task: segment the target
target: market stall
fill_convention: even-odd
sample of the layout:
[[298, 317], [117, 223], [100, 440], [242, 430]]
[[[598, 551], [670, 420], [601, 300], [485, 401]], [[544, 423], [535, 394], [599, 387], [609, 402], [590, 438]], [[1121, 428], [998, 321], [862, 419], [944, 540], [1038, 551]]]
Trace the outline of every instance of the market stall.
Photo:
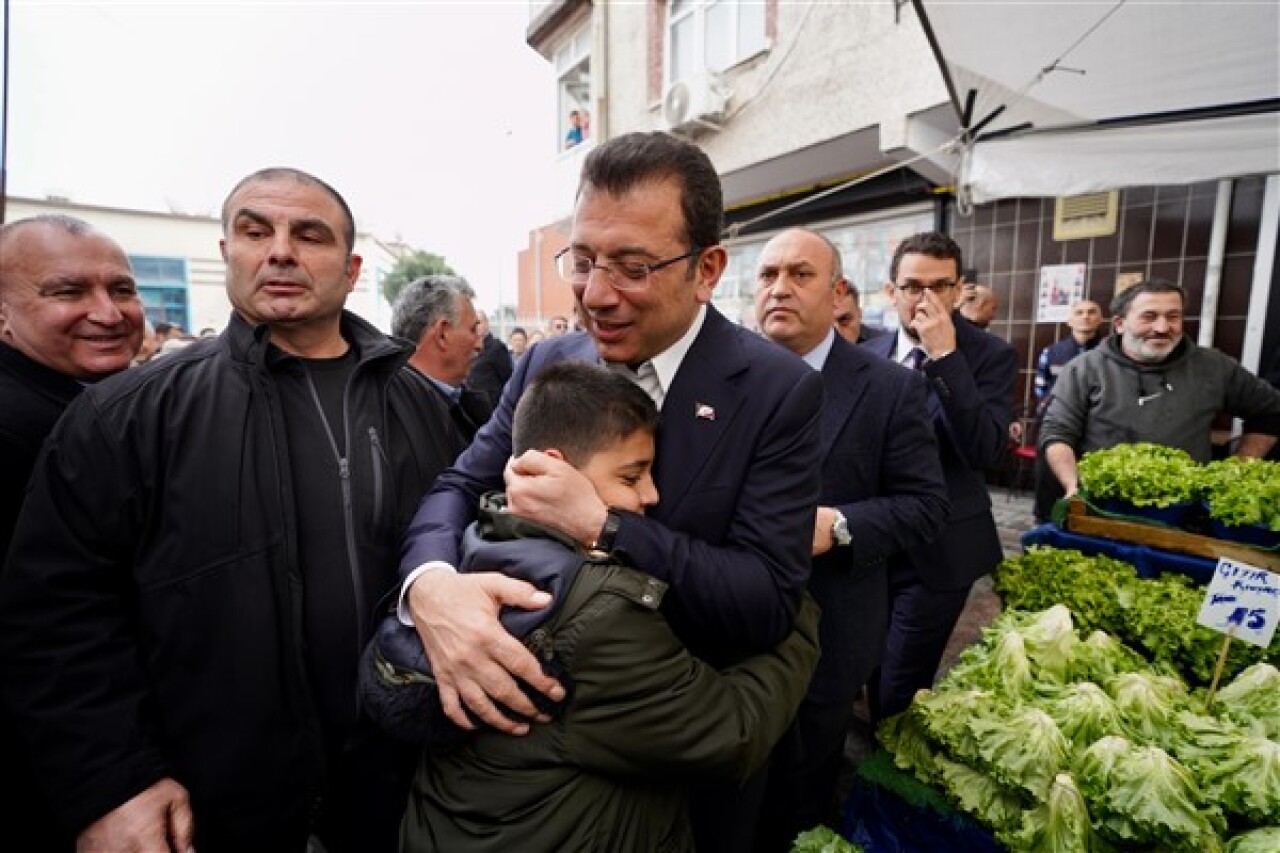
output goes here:
[[1280, 603], [1280, 579], [1265, 570], [1280, 567], [1270, 536], [1280, 531], [1280, 465], [1237, 461], [1200, 466], [1164, 449], [1127, 447], [1080, 461], [1085, 495], [1059, 516], [1059, 523], [1035, 529], [1024, 539], [1025, 555], [1002, 562], [994, 578], [1006, 610], [931, 691], [920, 691], [909, 710], [882, 723], [877, 735], [886, 751], [860, 766], [841, 831], [870, 851], [955, 850], [1095, 850], [1280, 851], [1280, 652], [1267, 634], [1263, 645], [1228, 639], [1205, 623], [1207, 581], [1216, 589], [1226, 566], [1242, 565], [1269, 602], [1270, 632]]

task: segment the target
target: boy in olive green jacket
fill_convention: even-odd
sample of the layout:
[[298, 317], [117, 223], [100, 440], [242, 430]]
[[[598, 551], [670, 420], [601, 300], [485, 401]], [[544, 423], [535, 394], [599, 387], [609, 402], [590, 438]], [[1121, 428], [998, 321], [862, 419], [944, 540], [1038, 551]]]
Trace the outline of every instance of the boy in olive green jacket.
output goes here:
[[[551, 607], [518, 618], [538, 621], [510, 627], [557, 673], [569, 692], [559, 716], [521, 738], [485, 729], [445, 752], [427, 750], [420, 761], [402, 828], [402, 851], [437, 851], [692, 851], [694, 847], [687, 812], [687, 781], [711, 777], [743, 783], [762, 765], [797, 710], [817, 661], [817, 606], [806, 597], [793, 633], [774, 650], [718, 671], [689, 654], [658, 610], [667, 585], [626, 563], [625, 555], [588, 552], [557, 531], [505, 512], [501, 496], [486, 496], [478, 520], [464, 535], [462, 570], [497, 570], [531, 581], [554, 593]], [[512, 425], [515, 453], [537, 447], [572, 464], [586, 476], [606, 505], [641, 513], [659, 498], [650, 475], [658, 413], [649, 397], [625, 378], [596, 365], [566, 361], [546, 368], [523, 394]]]

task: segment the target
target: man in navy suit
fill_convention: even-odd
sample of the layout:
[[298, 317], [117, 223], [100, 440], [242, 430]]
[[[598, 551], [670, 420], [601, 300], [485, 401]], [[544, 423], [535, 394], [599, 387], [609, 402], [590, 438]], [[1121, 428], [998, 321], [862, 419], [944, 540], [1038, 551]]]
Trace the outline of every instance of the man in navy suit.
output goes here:
[[773, 753], [756, 851], [788, 851], [797, 833], [821, 823], [834, 824], [836, 787], [853, 701], [878, 664], [888, 626], [888, 557], [929, 542], [943, 529], [949, 507], [921, 376], [857, 347], [836, 332], [833, 321], [839, 299], [848, 289], [838, 249], [818, 232], [793, 228], [774, 237], [764, 246], [757, 264], [755, 307], [760, 330], [768, 337], [798, 355], [823, 377], [825, 399], [821, 433], [822, 489], [812, 542], [813, 567], [809, 587], [822, 610], [819, 665], [797, 718]]
[[[811, 535], [819, 488], [821, 379], [796, 357], [728, 321], [708, 303], [728, 258], [719, 242], [723, 219], [720, 182], [706, 154], [692, 144], [662, 133], [632, 133], [602, 143], [585, 158], [568, 248], [557, 258], [562, 275], [575, 294], [586, 331], [545, 340], [522, 357], [491, 420], [425, 499], [410, 529], [419, 545], [402, 556], [402, 620], [408, 609], [428, 651], [446, 711], [459, 725], [472, 726], [464, 707], [489, 724], [518, 735], [528, 730], [527, 721], [508, 717], [494, 703], [529, 720], [538, 714], [514, 678], [555, 699], [564, 694], [525, 647], [502, 630], [496, 617], [499, 606], [545, 607], [547, 597], [520, 581], [494, 574], [455, 574], [459, 538], [484, 491], [502, 488], [511, 449], [511, 415], [522, 391], [543, 366], [564, 359], [600, 360], [629, 376], [655, 399], [661, 411], [654, 476], [662, 501], [645, 516], [606, 507], [580, 472], [542, 453], [530, 452], [510, 462], [507, 488], [510, 510], [566, 532], [586, 547], [614, 552], [671, 585], [661, 605], [673, 627], [694, 654], [719, 667], [777, 644], [789, 631], [809, 574]], [[734, 804], [723, 811], [695, 794], [693, 817], [700, 850], [749, 848], [753, 814]]]
[[899, 332], [871, 340], [862, 346], [877, 354], [922, 371], [928, 383], [929, 405], [951, 506], [948, 523], [934, 543], [915, 547], [890, 562], [891, 615], [889, 632], [876, 691], [872, 690], [873, 712], [880, 718], [905, 710], [917, 689], [930, 687], [950, 635], [975, 580], [993, 569], [1003, 556], [983, 472], [997, 466], [1006, 451], [1008, 427], [1012, 417], [1012, 390], [1017, 370], [1017, 354], [1009, 344], [976, 328], [953, 310], [956, 286], [963, 284], [961, 248], [946, 235], [934, 232], [913, 235], [899, 244], [893, 256], [886, 291], [898, 314]]

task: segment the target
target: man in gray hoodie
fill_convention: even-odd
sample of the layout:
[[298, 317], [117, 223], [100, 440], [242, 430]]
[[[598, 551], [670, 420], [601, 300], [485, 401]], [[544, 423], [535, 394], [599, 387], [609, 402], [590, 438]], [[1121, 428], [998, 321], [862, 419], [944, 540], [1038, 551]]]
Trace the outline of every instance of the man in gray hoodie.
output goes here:
[[[1077, 460], [1083, 453], [1124, 443], [1144, 441], [1183, 449], [1201, 463], [1211, 459], [1210, 426], [1220, 411], [1242, 418], [1267, 418], [1280, 414], [1280, 392], [1219, 351], [1200, 347], [1183, 335], [1185, 293], [1179, 285], [1153, 278], [1125, 290], [1111, 302], [1114, 334], [1100, 345], [1067, 364], [1055, 385], [1038, 441], [1049, 466], [1069, 497], [1078, 490]], [[1248, 435], [1240, 450], [1251, 455], [1266, 455], [1276, 436]]]

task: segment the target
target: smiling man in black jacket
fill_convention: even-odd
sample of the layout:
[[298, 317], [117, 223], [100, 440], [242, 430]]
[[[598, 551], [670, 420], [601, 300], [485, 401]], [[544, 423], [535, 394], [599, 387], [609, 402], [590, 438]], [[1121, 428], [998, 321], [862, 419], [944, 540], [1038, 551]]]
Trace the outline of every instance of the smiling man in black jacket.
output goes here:
[[56, 815], [87, 849], [304, 850], [313, 835], [330, 851], [393, 851], [413, 756], [400, 756], [360, 719], [354, 700], [356, 666], [379, 598], [395, 583], [397, 544], [419, 498], [461, 446], [442, 407], [412, 386], [404, 365], [412, 351], [342, 309], [360, 271], [351, 212], [331, 186], [295, 169], [268, 169], [241, 180], [224, 205], [222, 249], [233, 316], [224, 334], [90, 388], [70, 407], [38, 462], [0, 588], [0, 679], [37, 758], [37, 773]]

